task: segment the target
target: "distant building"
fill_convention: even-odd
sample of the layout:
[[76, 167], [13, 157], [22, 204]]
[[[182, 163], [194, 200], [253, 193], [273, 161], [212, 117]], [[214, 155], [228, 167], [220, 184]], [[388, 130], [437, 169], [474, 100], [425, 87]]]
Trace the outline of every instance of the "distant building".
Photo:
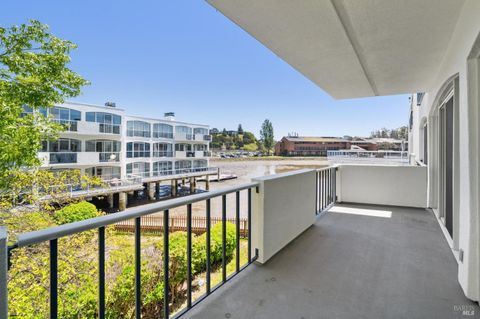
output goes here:
[[332, 137], [313, 137], [291, 136], [283, 137], [275, 146], [275, 154], [285, 156], [326, 156], [328, 150], [338, 150], [350, 148], [350, 142], [342, 138]]

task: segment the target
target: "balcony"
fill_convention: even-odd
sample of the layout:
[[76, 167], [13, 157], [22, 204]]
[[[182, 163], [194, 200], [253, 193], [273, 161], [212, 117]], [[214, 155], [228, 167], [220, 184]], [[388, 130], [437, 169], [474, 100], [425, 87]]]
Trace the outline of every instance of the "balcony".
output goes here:
[[81, 121], [72, 121], [69, 128], [61, 134], [77, 134], [91, 136], [96, 136], [100, 133], [103, 135], [109, 135], [112, 137], [120, 137], [121, 129], [121, 125], [113, 124], [109, 124], [93, 122]]
[[184, 133], [175, 133], [174, 138], [177, 141], [191, 141], [193, 139], [193, 135], [192, 134]]
[[[171, 309], [169, 299], [164, 299], [160, 309], [166, 319], [174, 312], [185, 317], [198, 318], [315, 318], [319, 316], [327, 318], [450, 318], [462, 315], [462, 308], [477, 314], [480, 308], [465, 297], [456, 277], [457, 264], [436, 217], [426, 206], [426, 166], [355, 165], [342, 165], [318, 170], [307, 169], [253, 179], [251, 183], [134, 208], [124, 212], [17, 236], [17, 241], [10, 250], [46, 241], [54, 242], [61, 237], [133, 219], [141, 226], [140, 217], [163, 211], [163, 223], [158, 226], [164, 237], [164, 245], [169, 246], [168, 210], [178, 207], [187, 207], [186, 225], [187, 233], [192, 233], [191, 204], [207, 201], [206, 219], [210, 221], [210, 200], [220, 197], [222, 201], [222, 219], [227, 220], [226, 198], [236, 197], [236, 216], [233, 220], [237, 227], [237, 257], [239, 253], [240, 197], [247, 192], [247, 227], [243, 226], [243, 236], [247, 231], [248, 245], [246, 263], [241, 266], [237, 258], [235, 271], [227, 273], [225, 249], [222, 258], [222, 278], [218, 286], [211, 286], [209, 266], [206, 275], [206, 292], [203, 296], [192, 295], [198, 284], [191, 272], [185, 284], [186, 309]], [[192, 271], [192, 248], [187, 246], [186, 267]], [[51, 293], [50, 303], [56, 310], [57, 294]], [[141, 250], [136, 250], [136, 264], [141, 265]], [[163, 259], [163, 267], [168, 270], [170, 266], [168, 259]], [[170, 280], [167, 270], [163, 275], [166, 283]], [[57, 268], [51, 268], [52, 275], [55, 279]], [[164, 288], [166, 297], [170, 294], [166, 284]], [[207, 247], [211, 247], [209, 239], [207, 235]], [[140, 231], [135, 238], [140, 242]], [[210, 255], [207, 249], [207, 266]], [[226, 245], [224, 236], [222, 246]]]
[[478, 312], [478, 307], [466, 299], [456, 279], [457, 265], [432, 213], [423, 209], [386, 206], [354, 205], [339, 205], [334, 207], [297, 238], [263, 265], [253, 265], [233, 279], [192, 310], [187, 318], [372, 318], [460, 318], [462, 311], [454, 311], [454, 306], [469, 305]]
[[211, 141], [211, 137], [210, 135], [198, 134], [194, 134], [193, 136], [193, 140], [198, 141], [204, 142], [207, 141]]

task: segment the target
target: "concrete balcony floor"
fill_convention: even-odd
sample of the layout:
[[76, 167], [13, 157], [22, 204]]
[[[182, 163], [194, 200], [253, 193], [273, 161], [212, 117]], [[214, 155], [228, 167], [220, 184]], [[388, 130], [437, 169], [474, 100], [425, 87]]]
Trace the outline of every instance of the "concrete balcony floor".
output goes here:
[[[311, 227], [264, 265], [252, 265], [215, 292], [184, 316], [190, 318], [243, 318], [247, 319], [258, 318], [296, 318], [301, 319], [324, 318], [480, 318], [480, 307], [465, 297], [457, 280], [457, 263], [432, 212], [420, 209], [359, 205], [337, 205], [322, 217]], [[453, 306], [468, 306], [476, 313], [472, 316], [465, 316]]]

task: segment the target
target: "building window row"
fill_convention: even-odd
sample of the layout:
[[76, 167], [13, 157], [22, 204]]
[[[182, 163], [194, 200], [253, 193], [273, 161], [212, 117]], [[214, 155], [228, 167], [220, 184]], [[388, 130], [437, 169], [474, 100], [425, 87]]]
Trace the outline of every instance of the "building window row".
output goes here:
[[128, 142], [127, 145], [127, 158], [133, 158], [150, 157], [150, 143], [140, 142]]
[[86, 175], [99, 177], [105, 180], [118, 179], [122, 178], [121, 177], [121, 169], [120, 167], [110, 166], [106, 166], [102, 167], [94, 167], [86, 168], [85, 171]]
[[157, 161], [159, 162], [154, 162], [153, 165], [152, 175], [155, 176], [170, 175], [173, 173], [172, 168], [172, 162], [170, 161]]
[[156, 138], [167, 138], [172, 139], [173, 137], [173, 126], [171, 125], [160, 123], [157, 123], [153, 124], [153, 137]]
[[133, 162], [135, 163], [130, 163], [126, 165], [126, 171], [127, 175], [132, 175], [144, 177], [149, 177], [150, 175], [150, 163], [146, 162]]
[[173, 151], [172, 144], [168, 143], [153, 143], [153, 157], [172, 157], [173, 155]]
[[127, 136], [132, 137], [143, 137], [150, 138], [151, 136], [151, 127], [149, 123], [142, 121], [127, 121]]
[[43, 141], [42, 144], [41, 152], [81, 152], [82, 148], [81, 147], [81, 142], [80, 140], [64, 138], [61, 138], [55, 141]]
[[199, 134], [208, 135], [209, 133], [208, 129], [204, 128], [194, 128], [194, 131], [193, 129], [194, 134]]
[[101, 112], [86, 112], [86, 122], [95, 122], [99, 123], [99, 129], [100, 133], [120, 134], [121, 122], [121, 116], [109, 113]]

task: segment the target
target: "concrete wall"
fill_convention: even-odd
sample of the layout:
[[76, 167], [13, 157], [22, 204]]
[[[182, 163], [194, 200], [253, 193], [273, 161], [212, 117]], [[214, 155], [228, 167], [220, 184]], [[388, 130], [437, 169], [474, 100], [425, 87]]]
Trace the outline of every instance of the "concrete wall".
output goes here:
[[256, 178], [252, 180], [260, 182], [259, 193], [254, 193], [253, 199], [252, 226], [252, 249], [259, 248], [258, 262], [264, 263], [285, 246], [314, 223], [315, 219], [315, 171], [306, 169], [297, 171]]
[[426, 207], [427, 201], [427, 168], [419, 166], [398, 166], [376, 165], [340, 165], [337, 174], [337, 191], [338, 201], [345, 202], [415, 207]]

